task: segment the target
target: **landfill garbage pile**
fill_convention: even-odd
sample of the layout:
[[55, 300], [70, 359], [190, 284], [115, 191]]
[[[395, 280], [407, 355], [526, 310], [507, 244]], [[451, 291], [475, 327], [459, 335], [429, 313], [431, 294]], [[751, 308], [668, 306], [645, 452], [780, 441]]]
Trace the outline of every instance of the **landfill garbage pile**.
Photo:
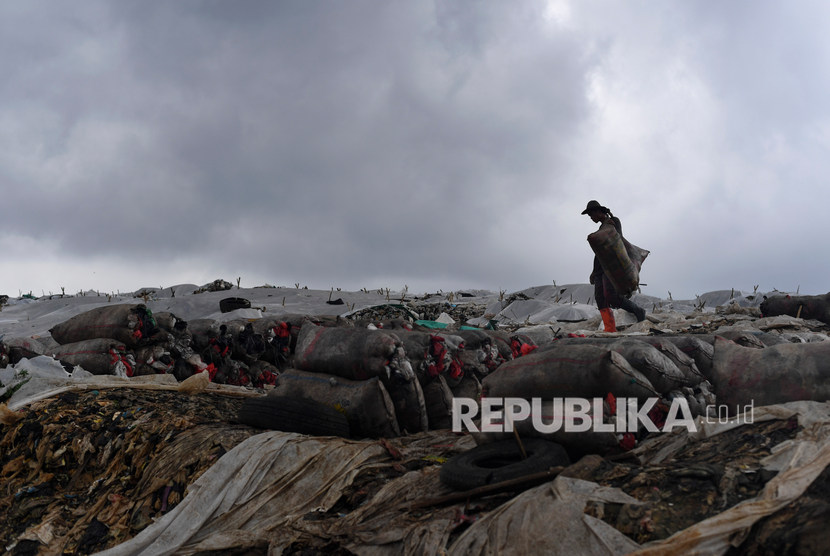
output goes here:
[[188, 394], [125, 388], [60, 394], [30, 405], [15, 423], [2, 426], [2, 477], [8, 491], [2, 499], [2, 539], [9, 554], [66, 553], [87, 554], [106, 549], [105, 554], [195, 553], [298, 554], [313, 552], [356, 554], [368, 552], [469, 554], [482, 551], [512, 554], [533, 552], [618, 554], [637, 553], [756, 553], [760, 547], [780, 553], [823, 553], [827, 548], [824, 526], [830, 507], [830, 406], [811, 401], [759, 408], [752, 423], [708, 425], [701, 419], [699, 432], [656, 436], [620, 459], [588, 455], [533, 482], [488, 485], [488, 490], [457, 492], [440, 481], [442, 468], [474, 447], [471, 437], [435, 430], [389, 440], [354, 440], [262, 431], [232, 422], [239, 402], [222, 392]]
[[3, 517], [0, 537], [6, 550], [11, 554], [58, 553], [88, 554], [131, 537], [177, 504], [184, 496], [188, 486], [236, 445], [259, 431], [247, 427], [229, 425], [243, 398], [227, 394], [209, 393], [190, 395], [176, 389], [158, 390], [103, 387], [99, 389], [62, 392], [50, 398], [34, 402], [21, 411], [6, 416], [0, 431], [0, 474], [4, 488], [0, 509]]
[[[511, 512], [563, 512], [581, 539], [587, 527], [624, 553], [648, 549], [746, 504], [763, 534], [787, 547], [800, 540], [779, 538], [765, 519], [791, 504], [826, 512], [821, 480], [827, 431], [824, 402], [830, 398], [830, 326], [820, 318], [822, 300], [722, 291], [701, 295], [693, 303], [633, 297], [648, 313], [642, 323], [620, 310], [615, 316], [619, 332], [605, 333], [587, 285], [532, 288], [509, 295], [476, 291], [412, 298], [380, 292], [323, 292], [269, 287], [239, 290], [219, 279], [210, 285], [141, 290], [134, 295], [12, 300], [4, 309], [0, 343], [1, 475], [9, 486], [1, 506], [9, 522], [2, 541], [16, 553], [90, 552], [111, 546], [113, 555], [155, 550], [188, 553], [242, 548], [258, 551], [340, 550], [347, 553], [386, 548], [393, 552], [515, 551], [540, 533], [512, 524]], [[472, 506], [449, 502], [459, 488], [440, 480], [462, 452], [476, 466], [476, 453], [496, 453], [502, 443], [521, 445], [527, 442], [514, 482]], [[539, 400], [527, 414], [489, 420], [498, 429], [451, 432], [459, 398], [476, 406], [471, 425], [480, 427], [485, 399]], [[567, 418], [555, 398], [599, 399], [584, 415], [604, 427], [575, 433], [564, 428], [540, 430], [537, 422]], [[809, 479], [788, 494], [770, 488], [782, 473], [804, 474], [801, 455], [781, 464], [793, 443], [813, 454]], [[626, 419], [625, 403], [649, 404], [647, 418], [657, 429]], [[816, 522], [790, 511], [790, 524], [809, 537]], [[546, 469], [530, 470], [547, 446], [555, 446], [560, 459], [542, 460]], [[677, 411], [696, 431], [665, 429]], [[724, 527], [708, 525], [702, 542], [720, 543]], [[484, 465], [481, 488], [504, 482]], [[284, 454], [308, 453], [274, 473]], [[311, 485], [286, 486], [280, 480], [302, 481], [305, 472]], [[748, 414], [771, 417], [735, 424]], [[283, 495], [259, 499], [259, 489]], [[522, 538], [506, 548], [499, 538]], [[250, 511], [227, 510], [251, 503]], [[194, 454], [182, 459], [185, 444]]]

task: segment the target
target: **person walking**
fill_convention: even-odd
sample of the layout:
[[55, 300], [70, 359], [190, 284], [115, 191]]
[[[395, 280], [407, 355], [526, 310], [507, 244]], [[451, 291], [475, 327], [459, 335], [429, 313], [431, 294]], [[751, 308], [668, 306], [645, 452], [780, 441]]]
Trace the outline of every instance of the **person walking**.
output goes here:
[[[595, 255], [592, 274], [590, 276], [590, 282], [595, 288], [595, 298], [602, 317], [605, 332], [616, 332], [616, 325], [613, 313], [613, 308], [621, 308], [634, 314], [638, 322], [645, 320], [645, 310], [638, 306], [630, 299], [630, 295], [619, 295], [610, 280], [605, 274], [599, 259]], [[589, 216], [593, 222], [598, 223], [602, 226], [610, 221], [622, 238], [622, 227], [620, 219], [614, 216], [610, 209], [601, 205], [597, 200], [590, 200], [582, 214]]]

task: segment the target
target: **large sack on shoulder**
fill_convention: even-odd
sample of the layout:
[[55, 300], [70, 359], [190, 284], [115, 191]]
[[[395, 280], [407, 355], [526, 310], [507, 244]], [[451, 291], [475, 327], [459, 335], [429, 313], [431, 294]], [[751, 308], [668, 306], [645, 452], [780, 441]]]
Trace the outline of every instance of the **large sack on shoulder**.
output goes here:
[[382, 382], [376, 377], [361, 381], [354, 381], [331, 375], [305, 372], [300, 370], [290, 369], [279, 375], [274, 389], [268, 395], [307, 398], [337, 409], [346, 415], [353, 438], [388, 438], [400, 436], [400, 430], [398, 425], [392, 400]]
[[787, 315], [804, 319], [813, 319], [818, 320], [826, 324], [830, 324], [830, 293], [812, 296], [801, 296], [779, 295], [766, 298], [760, 305], [761, 314], [765, 317]]
[[143, 343], [147, 343], [159, 330], [150, 310], [144, 304], [123, 304], [98, 307], [77, 315], [50, 329], [51, 336], [60, 344], [66, 344], [98, 338], [109, 338], [120, 341], [129, 347], [133, 347]]
[[[618, 295], [624, 296], [636, 290], [639, 284], [639, 272], [640, 266], [649, 252], [624, 241], [622, 237], [611, 222], [605, 222], [599, 229], [588, 236], [588, 241], [603, 269], [605, 274], [613, 285]], [[635, 256], [636, 264], [629, 254], [629, 248]]]
[[727, 406], [731, 414], [738, 413], [747, 405], [762, 406], [801, 400], [825, 401], [830, 400], [830, 342], [798, 344], [782, 344], [760, 349], [741, 346], [729, 340], [716, 337], [715, 345], [712, 382], [719, 405]]
[[49, 354], [54, 358], [74, 366], [78, 366], [95, 375], [132, 376], [135, 362], [127, 353], [126, 347], [123, 343], [107, 338], [98, 338], [62, 345]]
[[579, 397], [583, 398], [604, 397], [610, 392], [617, 397], [636, 398], [640, 400], [659, 395], [648, 379], [630, 365], [621, 354], [606, 348], [589, 345], [562, 345], [557, 348], [532, 353], [505, 363], [482, 381], [482, 395], [486, 397], [515, 397], [528, 399], [537, 398]]
[[301, 370], [330, 374], [353, 380], [364, 380], [374, 377], [380, 378], [393, 401], [401, 430], [411, 434], [427, 430], [428, 422], [422, 388], [405, 353], [402, 342], [398, 336], [383, 331], [351, 328], [321, 327], [306, 321], [299, 332], [295, 356], [295, 366]]

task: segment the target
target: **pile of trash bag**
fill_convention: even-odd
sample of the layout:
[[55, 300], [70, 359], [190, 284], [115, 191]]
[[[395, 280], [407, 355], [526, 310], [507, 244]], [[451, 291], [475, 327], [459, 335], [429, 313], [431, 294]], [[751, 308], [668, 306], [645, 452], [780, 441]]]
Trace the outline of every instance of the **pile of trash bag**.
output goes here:
[[258, 387], [275, 383], [279, 365], [285, 362], [288, 351], [289, 333], [277, 325], [268, 330], [254, 330], [252, 323], [245, 321], [220, 322], [206, 319], [189, 323], [170, 313], [153, 313], [143, 304], [118, 304], [98, 307], [74, 316], [50, 329], [51, 337], [44, 341], [27, 338], [3, 338], [10, 355], [10, 363], [14, 364], [22, 359], [40, 355], [50, 356], [62, 362], [70, 371], [76, 366], [94, 374], [128, 377], [158, 374], [171, 374], [181, 381], [197, 373], [208, 371], [212, 381], [224, 384]]
[[[179, 382], [204, 371], [213, 383], [245, 387], [282, 398], [293, 397], [308, 401], [308, 415], [324, 406], [342, 413], [353, 437], [390, 437], [453, 427], [453, 404], [459, 397], [479, 403], [482, 397], [579, 397], [607, 399], [597, 420], [614, 423], [616, 399], [659, 399], [651, 417], [660, 423], [676, 400], [683, 400], [691, 417], [718, 414], [720, 403], [735, 408], [752, 402], [773, 403], [826, 397], [827, 374], [820, 323], [784, 315], [762, 318], [719, 307], [717, 312], [686, 316], [677, 321], [658, 312], [614, 335], [563, 324], [474, 327], [446, 321], [438, 328], [403, 303], [375, 306], [395, 311], [368, 309], [337, 316], [283, 313], [275, 317], [241, 318], [249, 303], [245, 298], [228, 298], [237, 309], [222, 320], [199, 318], [186, 321], [165, 310], [153, 313], [146, 304], [112, 304], [82, 312], [52, 327], [48, 338], [2, 338], [2, 355], [12, 366], [42, 354], [58, 360], [69, 373], [78, 367], [93, 374], [129, 377], [170, 374]], [[631, 449], [653, 432], [642, 429], [616, 436], [616, 442], [586, 443], [575, 435], [556, 435], [558, 441], [584, 449]], [[8, 397], [17, 377], [0, 384], [0, 399]], [[532, 436], [526, 418], [515, 425]], [[509, 301], [531, 303], [527, 295]], [[265, 409], [252, 407], [251, 414]]]
[[699, 432], [654, 436], [620, 460], [589, 455], [566, 464], [540, 484], [494, 484], [490, 490], [456, 492], [439, 479], [445, 464], [475, 448], [471, 437], [437, 430], [381, 441], [318, 437], [276, 431], [263, 433], [232, 422], [240, 403], [224, 391], [192, 393], [125, 388], [62, 393], [35, 403], [0, 430], [0, 469], [9, 493], [0, 505], [0, 537], [9, 553], [139, 554], [150, 553], [305, 553], [390, 551], [396, 553], [526, 553], [530, 552], [616, 554], [636, 552], [721, 554], [729, 550], [754, 553], [764, 548], [781, 553], [828, 550], [824, 526], [829, 508], [830, 409], [826, 403], [800, 402], [758, 408], [753, 422], [710, 424], [699, 418]]
[[[384, 437], [450, 427], [453, 396], [479, 397], [482, 379], [510, 356], [506, 335], [495, 331], [461, 330], [448, 333], [413, 326], [411, 321], [387, 322], [362, 322], [359, 327], [353, 319], [285, 314], [276, 319], [235, 319], [220, 321], [208, 318], [186, 321], [169, 312], [152, 313], [145, 304], [119, 304], [97, 307], [74, 316], [50, 328], [50, 338], [4, 338], [2, 344], [12, 366], [33, 357], [48, 356], [59, 362], [71, 374], [76, 367], [95, 375], [133, 376], [170, 375], [180, 382], [205, 371], [212, 382], [269, 391], [274, 396], [296, 396], [343, 412], [357, 436]], [[322, 381], [310, 380], [309, 374]]]
[[[0, 345], [0, 435], [0, 476], [9, 490], [0, 503], [3, 543], [12, 552], [89, 552], [109, 548], [117, 555], [148, 550], [217, 551], [235, 549], [301, 551], [400, 549], [405, 552], [503, 551], [500, 539], [511, 538], [511, 551], [527, 551], [531, 542], [554, 549], [565, 534], [580, 538], [569, 550], [587, 548], [586, 537], [626, 551], [705, 551], [739, 539], [754, 548], [771, 539], [783, 552], [800, 542], [775, 525], [781, 520], [813, 541], [827, 502], [830, 359], [827, 325], [812, 313], [770, 315], [736, 303], [688, 314], [655, 311], [615, 333], [603, 333], [590, 321], [502, 326], [482, 314], [480, 328], [449, 321], [425, 322], [408, 310], [360, 311], [338, 316], [284, 313], [255, 318], [243, 299], [234, 297], [234, 309], [218, 318], [181, 319], [171, 312], [151, 311], [146, 303], [114, 304], [84, 312], [51, 327], [50, 336], [2, 337]], [[454, 457], [480, 448], [493, 451], [505, 440], [532, 460], [546, 442], [554, 445], [559, 478], [547, 474], [539, 487], [481, 499], [441, 481], [441, 469]], [[464, 431], [452, 432], [460, 397], [482, 409], [489, 399], [544, 400], [528, 414], [490, 420], [499, 430]], [[534, 416], [549, 422], [562, 414], [553, 399], [570, 397], [600, 400], [584, 413], [607, 429], [578, 432], [536, 430]], [[678, 405], [687, 409], [696, 430], [653, 431], [640, 422], [620, 433], [623, 400], [648, 405], [647, 419], [662, 428]], [[562, 525], [550, 530], [518, 518], [529, 514]], [[485, 482], [501, 475], [485, 470], [480, 474]]]

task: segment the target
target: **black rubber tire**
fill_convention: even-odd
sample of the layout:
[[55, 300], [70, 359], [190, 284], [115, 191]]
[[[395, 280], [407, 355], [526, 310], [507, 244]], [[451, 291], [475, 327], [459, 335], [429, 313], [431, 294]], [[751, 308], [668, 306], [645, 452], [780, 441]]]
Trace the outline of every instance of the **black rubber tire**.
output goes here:
[[442, 465], [440, 472], [440, 480], [445, 484], [457, 490], [467, 490], [520, 477], [547, 470], [552, 467], [569, 465], [570, 461], [565, 449], [557, 443], [537, 438], [529, 438], [522, 441], [527, 457], [523, 460], [516, 440], [511, 439], [480, 445], [449, 460]]
[[230, 312], [237, 309], [244, 309], [251, 308], [251, 302], [247, 299], [235, 297], [221, 299], [219, 303], [220, 307], [220, 312], [225, 313]]
[[350, 431], [349, 424], [345, 415], [331, 407], [313, 400], [303, 398], [276, 396], [265, 396], [254, 398], [248, 398], [242, 404], [238, 412], [238, 419], [240, 423], [264, 429], [298, 433], [315, 436], [335, 436], [350, 438]]

